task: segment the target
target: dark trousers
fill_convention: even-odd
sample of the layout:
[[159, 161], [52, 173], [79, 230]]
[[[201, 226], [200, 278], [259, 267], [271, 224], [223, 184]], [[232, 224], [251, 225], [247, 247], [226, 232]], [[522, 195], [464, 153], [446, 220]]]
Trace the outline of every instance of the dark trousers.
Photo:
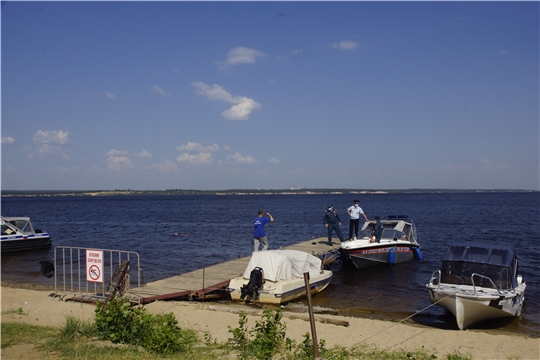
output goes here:
[[354, 230], [354, 235], [358, 238], [359, 220], [360, 219], [350, 219], [349, 230], [349, 239], [353, 239], [353, 228]]
[[343, 237], [338, 223], [328, 223], [328, 242], [331, 243], [332, 241], [332, 233], [335, 229], [335, 231], [340, 241], [343, 242]]

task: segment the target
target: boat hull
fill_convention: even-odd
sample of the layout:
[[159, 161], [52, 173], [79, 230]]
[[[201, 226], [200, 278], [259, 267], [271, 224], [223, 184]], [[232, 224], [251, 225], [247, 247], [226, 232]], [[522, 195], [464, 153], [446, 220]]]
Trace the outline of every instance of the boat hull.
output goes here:
[[342, 247], [341, 252], [342, 257], [354, 265], [358, 269], [360, 269], [384, 265], [391, 265], [402, 262], [413, 260], [415, 256], [412, 246], [403, 244], [397, 242], [378, 245], [373, 245], [366, 243], [366, 245], [356, 248], [351, 248], [347, 249]]
[[22, 236], [23, 235], [9, 236], [2, 236], [0, 241], [1, 253], [30, 250], [51, 248], [52, 243], [51, 239], [47, 233], [40, 234], [33, 234]]
[[465, 285], [442, 284], [438, 285], [428, 284], [427, 288], [430, 294], [430, 302], [444, 308], [454, 315], [459, 329], [464, 330], [480, 322], [485, 320], [503, 317], [520, 316], [524, 297], [524, 293], [526, 285], [524, 283], [514, 289], [500, 292], [494, 289], [477, 287], [475, 292], [473, 286]]
[[[259, 292], [259, 298], [256, 300], [248, 300], [251, 302], [258, 303], [275, 304], [277, 305], [286, 303], [306, 296], [305, 283], [304, 278], [299, 278], [287, 281], [280, 281], [274, 282], [266, 280], [262, 288]], [[312, 295], [322, 291], [327, 287], [331, 280], [333, 272], [325, 269], [322, 274], [310, 277], [310, 290]], [[242, 277], [238, 277], [231, 280], [228, 290], [233, 301], [246, 301], [241, 298], [241, 287], [250, 281]]]

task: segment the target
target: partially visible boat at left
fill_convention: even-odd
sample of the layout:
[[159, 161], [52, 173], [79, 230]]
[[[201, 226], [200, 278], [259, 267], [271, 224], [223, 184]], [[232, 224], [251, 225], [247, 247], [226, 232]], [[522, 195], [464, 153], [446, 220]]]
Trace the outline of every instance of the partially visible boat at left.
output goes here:
[[34, 227], [29, 217], [0, 217], [1, 228], [0, 247], [2, 253], [9, 252], [47, 248], [49, 248], [52, 244], [50, 237], [48, 233]]

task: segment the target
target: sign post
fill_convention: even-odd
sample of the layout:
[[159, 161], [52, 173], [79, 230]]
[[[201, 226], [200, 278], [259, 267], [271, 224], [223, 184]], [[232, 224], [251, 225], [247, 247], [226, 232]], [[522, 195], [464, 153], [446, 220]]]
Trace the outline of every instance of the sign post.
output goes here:
[[103, 250], [94, 250], [86, 249], [86, 274], [87, 282], [103, 283]]

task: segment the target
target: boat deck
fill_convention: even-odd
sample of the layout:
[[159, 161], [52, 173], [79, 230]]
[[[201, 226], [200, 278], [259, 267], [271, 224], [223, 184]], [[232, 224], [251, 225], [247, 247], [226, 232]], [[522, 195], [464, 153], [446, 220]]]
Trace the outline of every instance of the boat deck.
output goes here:
[[[231, 279], [242, 275], [251, 257], [246, 257], [240, 258], [168, 278], [148, 283], [138, 288], [134, 288], [130, 289], [130, 296], [133, 300], [144, 304], [159, 300], [182, 298], [186, 298], [190, 300], [200, 300], [223, 297], [227, 295], [226, 289]], [[318, 256], [322, 256], [325, 263], [330, 263], [336, 260], [336, 250], [333, 257], [330, 252], [339, 248], [339, 240], [334, 239], [334, 246], [328, 246], [326, 238], [316, 238], [279, 249], [286, 249], [303, 251]], [[331, 255], [324, 258], [324, 254]]]

